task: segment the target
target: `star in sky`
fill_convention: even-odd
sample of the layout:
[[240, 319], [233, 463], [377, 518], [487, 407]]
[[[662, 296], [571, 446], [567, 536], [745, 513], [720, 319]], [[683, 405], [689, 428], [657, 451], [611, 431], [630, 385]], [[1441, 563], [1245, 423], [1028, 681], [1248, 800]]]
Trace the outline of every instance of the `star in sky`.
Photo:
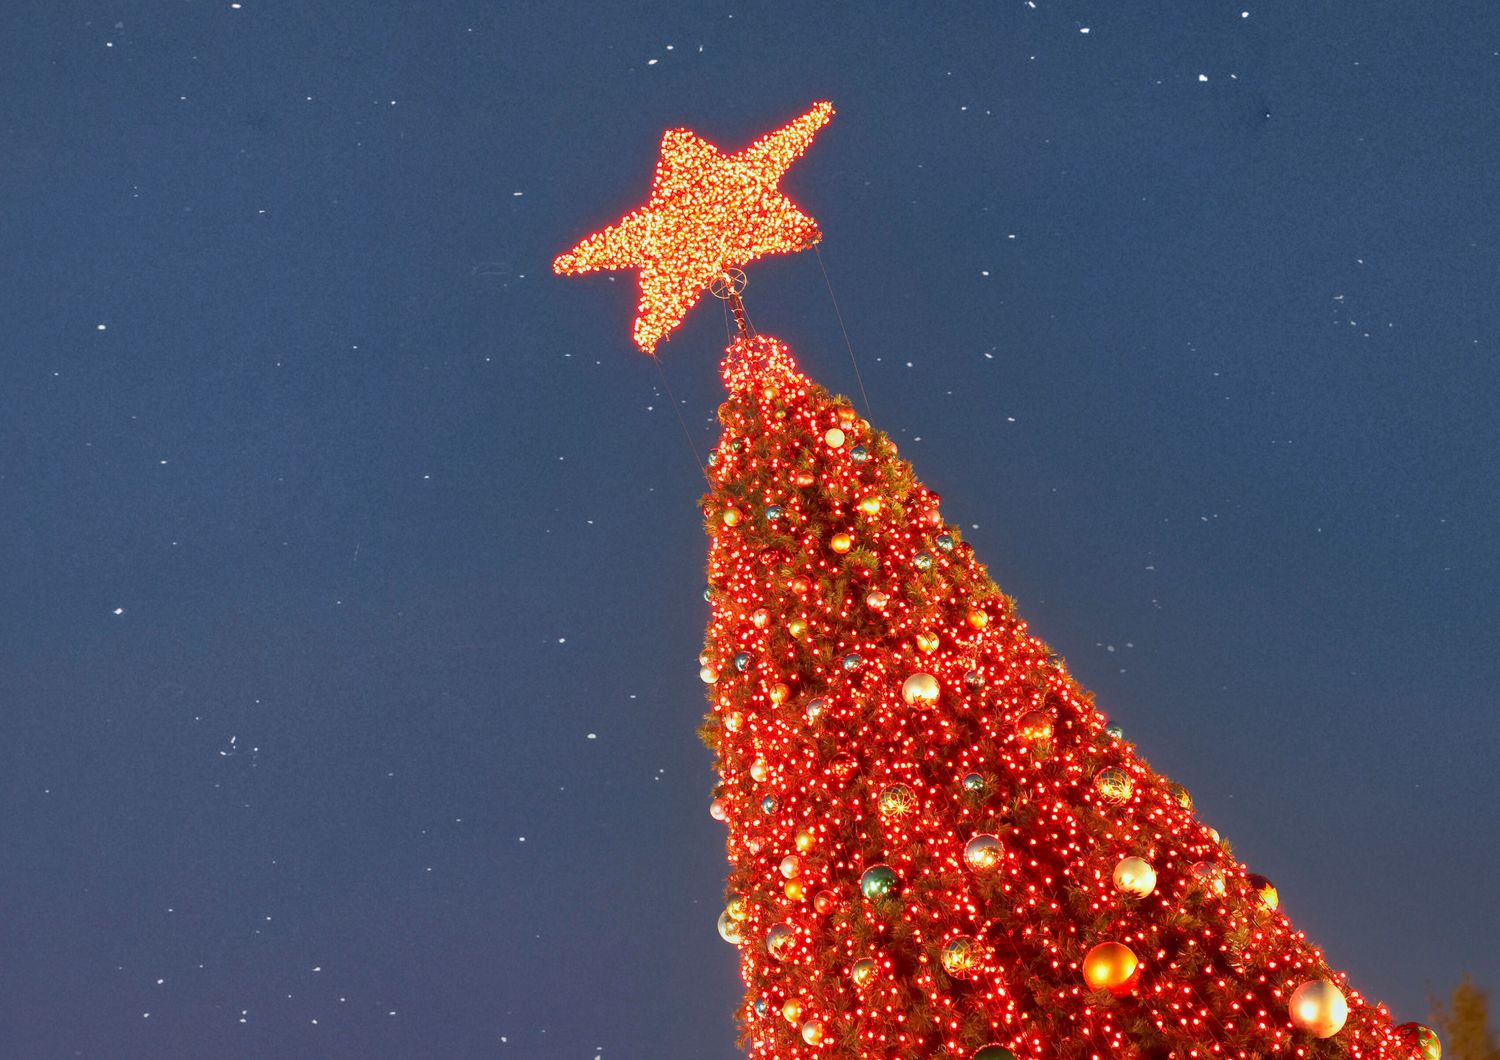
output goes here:
[[640, 297], [632, 337], [648, 355], [677, 326], [709, 286], [727, 271], [765, 255], [801, 250], [821, 240], [818, 224], [778, 189], [779, 180], [835, 112], [826, 101], [735, 154], [727, 155], [688, 129], [665, 131], [649, 201], [613, 225], [588, 237], [553, 261], [554, 272], [575, 274], [599, 270], [639, 269]]

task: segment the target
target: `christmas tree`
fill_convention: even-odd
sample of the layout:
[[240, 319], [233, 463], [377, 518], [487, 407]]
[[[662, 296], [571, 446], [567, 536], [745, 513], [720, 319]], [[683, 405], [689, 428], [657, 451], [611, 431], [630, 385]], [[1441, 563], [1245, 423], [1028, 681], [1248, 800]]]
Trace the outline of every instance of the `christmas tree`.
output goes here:
[[833, 112], [825, 103], [733, 156], [682, 129], [666, 133], [649, 204], [557, 259], [557, 271], [639, 268], [642, 280], [635, 339], [648, 354], [709, 287], [731, 304], [739, 331], [723, 357], [722, 438], [708, 465], [709, 623], [700, 669], [712, 707], [701, 730], [721, 777], [710, 811], [728, 826], [729, 887], [719, 932], [738, 947], [746, 994], [739, 1018], [750, 1057], [987, 1060], [1064, 1057], [1414, 1057], [1435, 1055], [1429, 1030], [1415, 1025], [1393, 1028], [1385, 1007], [1368, 1003], [1278, 909], [1275, 887], [1237, 862], [1217, 833], [1195, 818], [1189, 792], [1153, 770], [1019, 616], [889, 438], [800, 372], [786, 345], [751, 330], [741, 305], [742, 265], [764, 254], [797, 250], [819, 239], [817, 225], [776, 189], [778, 180]]

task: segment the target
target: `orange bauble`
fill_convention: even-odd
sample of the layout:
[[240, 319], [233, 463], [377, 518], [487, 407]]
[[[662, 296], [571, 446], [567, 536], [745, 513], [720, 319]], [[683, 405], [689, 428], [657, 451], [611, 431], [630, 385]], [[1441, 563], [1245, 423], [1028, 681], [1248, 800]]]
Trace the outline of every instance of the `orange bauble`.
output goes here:
[[1139, 975], [1140, 964], [1134, 952], [1126, 945], [1112, 941], [1099, 944], [1092, 948], [1085, 958], [1083, 966], [1084, 978], [1090, 989], [1104, 989], [1117, 996], [1122, 996], [1133, 991]]

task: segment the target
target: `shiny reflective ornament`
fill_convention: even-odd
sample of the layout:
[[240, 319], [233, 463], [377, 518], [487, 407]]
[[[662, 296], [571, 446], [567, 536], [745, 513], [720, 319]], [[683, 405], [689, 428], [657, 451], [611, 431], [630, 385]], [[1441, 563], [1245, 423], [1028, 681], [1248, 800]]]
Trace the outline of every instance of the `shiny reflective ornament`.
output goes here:
[[965, 846], [964, 853], [965, 862], [970, 869], [979, 872], [991, 871], [1000, 865], [1004, 857], [1004, 848], [997, 835], [982, 833], [971, 838]]
[[847, 672], [852, 672], [858, 669], [862, 665], [863, 659], [858, 653], [851, 653], [843, 657], [841, 661], [842, 668]]
[[1191, 874], [1195, 882], [1202, 886], [1207, 891], [1217, 896], [1223, 896], [1226, 892], [1226, 880], [1224, 870], [1215, 864], [1207, 861], [1195, 863], [1191, 869]]
[[1168, 785], [1168, 796], [1181, 808], [1190, 812], [1193, 807], [1193, 802], [1190, 794], [1184, 786], [1175, 782]]
[[749, 910], [747, 901], [743, 895], [736, 894], [727, 899], [725, 910], [726, 914], [735, 921], [742, 921], [747, 917]]
[[733, 664], [736, 670], [740, 672], [747, 671], [752, 661], [751, 655], [746, 652], [739, 652], [733, 658]]
[[963, 679], [966, 687], [975, 690], [982, 689], [985, 684], [985, 677], [982, 671], [975, 669], [971, 669], [965, 673]]
[[725, 509], [721, 514], [721, 519], [724, 525], [731, 527], [735, 526], [740, 522], [741, 514], [737, 508], [731, 507]]
[[1418, 1022], [1407, 1022], [1396, 1027], [1395, 1032], [1399, 1040], [1410, 1049], [1419, 1060], [1440, 1060], [1442, 1051], [1439, 1038], [1432, 1029]]
[[953, 537], [947, 533], [937, 535], [934, 539], [934, 544], [944, 551], [952, 551], [955, 542]]
[[753, 780], [757, 782], [764, 782], [767, 778], [769, 774], [769, 763], [763, 758], [757, 758], [752, 763], [749, 771]]
[[[939, 510], [935, 507], [928, 510], [922, 514], [922, 520], [932, 527], [942, 526], [943, 520]], [[935, 504], [938, 498], [936, 494], [932, 494], [932, 499]]]
[[917, 633], [916, 640], [916, 644], [919, 650], [925, 653], [930, 653], [937, 650], [940, 645], [940, 638], [936, 632], [923, 632]]
[[800, 871], [800, 859], [795, 855], [787, 855], [780, 863], [779, 870], [784, 878], [790, 879], [796, 877]]
[[778, 706], [785, 702], [790, 695], [790, 687], [783, 683], [776, 683], [770, 689], [768, 694], [772, 704]]
[[888, 819], [898, 819], [912, 813], [917, 807], [917, 796], [907, 785], [898, 783], [887, 786], [881, 790], [878, 799], [878, 809], [881, 816]]
[[914, 556], [913, 563], [918, 570], [926, 571], [930, 570], [934, 562], [934, 557], [929, 553], [925, 551], [920, 551]]
[[815, 476], [810, 472], [803, 470], [799, 470], [794, 477], [794, 482], [800, 487], [804, 488], [813, 485], [815, 481]]
[[1031, 710], [1022, 715], [1017, 722], [1017, 731], [1021, 738], [1032, 743], [1038, 743], [1050, 740], [1053, 734], [1053, 721], [1050, 714], [1041, 710]]
[[1322, 979], [1306, 981], [1293, 991], [1288, 1003], [1288, 1009], [1292, 1023], [1299, 1029], [1320, 1039], [1332, 1037], [1342, 1029], [1348, 1017], [1348, 1004], [1341, 990], [1332, 982]]
[[969, 611], [967, 615], [967, 620], [970, 626], [976, 630], [985, 628], [988, 625], [989, 619], [988, 613], [981, 609], [976, 608]]
[[785, 960], [789, 958], [795, 946], [795, 933], [793, 928], [785, 923], [776, 923], [768, 930], [765, 941], [767, 952], [773, 957], [779, 960]]
[[792, 901], [800, 901], [804, 897], [805, 891], [805, 885], [801, 879], [790, 879], [785, 882], [784, 887], [784, 893], [787, 898]]
[[941, 951], [940, 959], [945, 972], [955, 978], [967, 978], [980, 968], [983, 962], [983, 950], [977, 939], [969, 936], [958, 936], [946, 943]]
[[855, 987], [859, 989], [864, 989], [874, 982], [877, 976], [878, 969], [875, 961], [870, 958], [861, 958], [852, 965], [850, 972], [850, 977]]
[[727, 819], [727, 811], [724, 803], [722, 799], [716, 798], [709, 803], [709, 811], [710, 815], [714, 820], [722, 822]]
[[1276, 888], [1268, 878], [1258, 874], [1249, 874], [1248, 882], [1254, 894], [1264, 908], [1271, 911], [1277, 910], [1279, 904], [1279, 894]]
[[997, 1044], [989, 1044], [972, 1054], [971, 1060], [1017, 1060], [1016, 1056], [1011, 1050]]
[[717, 923], [718, 931], [724, 941], [733, 945], [739, 945], [743, 939], [740, 922], [729, 916], [727, 911], [720, 914]]
[[830, 759], [828, 769], [836, 778], [842, 781], [847, 780], [854, 774], [857, 768], [857, 761], [850, 755], [842, 752], [835, 755]]
[[769, 1010], [769, 1004], [765, 998], [758, 998], [754, 1003], [753, 1007], [755, 1014], [759, 1017], [764, 1017]]
[[764, 843], [761, 837], [753, 836], [746, 841], [747, 848], [752, 855], [758, 855], [763, 847]]
[[883, 610], [887, 605], [889, 601], [889, 597], [884, 593], [877, 590], [867, 593], [865, 600], [866, 605], [874, 610]]
[[929, 673], [919, 672], [908, 676], [902, 686], [901, 695], [907, 705], [933, 706], [937, 703], [940, 695], [940, 689], [937, 679]]
[[712, 601], [712, 587], [710, 586], [704, 588], [702, 595], [705, 601]]
[[784, 507], [774, 504], [767, 507], [766, 512], [766, 518], [771, 521], [775, 521], [781, 519], [785, 513]]
[[832, 891], [822, 890], [815, 895], [813, 901], [814, 911], [821, 915], [826, 915], [834, 909], [836, 902], [836, 897]]
[[845, 441], [845, 432], [839, 428], [835, 427], [826, 431], [824, 435], [825, 444], [832, 448], [836, 449], [842, 447]]
[[801, 1018], [803, 1010], [803, 1004], [798, 998], [789, 998], [783, 1004], [781, 1008], [781, 1013], [784, 1019], [790, 1023], [797, 1023]]
[[1094, 788], [1102, 800], [1109, 804], [1120, 805], [1130, 800], [1133, 791], [1133, 782], [1128, 773], [1118, 767], [1108, 767], [1097, 774], [1094, 780]]
[[984, 778], [980, 773], [970, 773], [965, 775], [962, 781], [962, 786], [965, 791], [973, 793], [981, 792], [985, 789], [986, 783]]
[[1137, 856], [1129, 856], [1120, 860], [1113, 871], [1112, 878], [1115, 887], [1122, 893], [1134, 898], [1143, 898], [1150, 895], [1154, 890], [1157, 882], [1157, 875], [1151, 863], [1145, 859]]
[[868, 451], [863, 445], [856, 445], [850, 451], [849, 455], [852, 460], [857, 463], [862, 463], [866, 461], [868, 457]]
[[788, 633], [795, 638], [801, 637], [806, 630], [807, 624], [805, 620], [800, 618], [794, 618], [787, 623]]
[[1105, 727], [1105, 734], [1115, 740], [1120, 740], [1124, 738], [1124, 731], [1122, 727], [1117, 724], [1110, 724]]
[[899, 878], [896, 873], [889, 865], [877, 864], [866, 869], [860, 878], [860, 891], [865, 898], [873, 900], [894, 896], [899, 888]]
[[882, 502], [879, 496], [873, 495], [868, 495], [860, 500], [858, 506], [861, 512], [869, 516], [873, 516], [879, 513], [882, 506]]
[[848, 406], [841, 406], [837, 408], [837, 416], [841, 425], [847, 428], [854, 424], [856, 420], [856, 415], [853, 408]]
[[770, 611], [763, 607], [755, 610], [751, 615], [751, 619], [753, 626], [757, 629], [762, 629], [766, 627], [770, 619]]
[[824, 715], [827, 709], [827, 701], [821, 698], [814, 698], [808, 702], [805, 708], [806, 717], [811, 722], [816, 722]]
[[712, 666], [701, 666], [699, 675], [701, 680], [707, 684], [713, 684], [717, 682], [719, 678], [719, 674]]
[[769, 814], [775, 812], [779, 804], [776, 798], [772, 795], [766, 795], [761, 802], [761, 808], [763, 812]]
[[744, 720], [743, 713], [738, 711], [732, 711], [724, 716], [724, 726], [726, 730], [731, 733], [737, 733], [743, 728]]
[[1083, 976], [1090, 989], [1104, 989], [1117, 996], [1122, 996], [1131, 992], [1138, 978], [1140, 964], [1133, 951], [1124, 944], [1112, 941], [1098, 944], [1086, 955], [1083, 966]]
[[841, 532], [833, 535], [829, 542], [829, 546], [833, 552], [843, 555], [849, 552], [853, 546], [853, 539], [850, 534]]
[[816, 843], [816, 839], [814, 833], [807, 829], [800, 829], [796, 834], [794, 838], [794, 844], [798, 851], [805, 853], [812, 849]]
[[811, 582], [806, 576], [798, 575], [793, 577], [789, 583], [789, 586], [793, 592], [799, 595], [805, 595], [811, 588]]
[[813, 1019], [803, 1023], [800, 1034], [804, 1042], [809, 1045], [817, 1045], [823, 1040], [825, 1032], [823, 1023], [819, 1020]]

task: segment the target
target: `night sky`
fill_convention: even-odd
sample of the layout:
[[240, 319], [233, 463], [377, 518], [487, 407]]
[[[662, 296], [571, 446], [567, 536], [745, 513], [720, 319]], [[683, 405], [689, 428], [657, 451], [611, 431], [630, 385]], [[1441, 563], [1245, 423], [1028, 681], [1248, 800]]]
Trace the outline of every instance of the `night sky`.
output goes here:
[[895, 438], [1001, 585], [1157, 769], [1176, 780], [1360, 990], [1412, 1020], [1466, 969], [1500, 987], [1497, 837], [1500, 287], [1500, 12], [1492, 2], [865, 3], [95, 2], [8, 0], [0, 30], [0, 1053], [19, 1058], [374, 1057], [729, 1060], [738, 962], [715, 931], [725, 873], [722, 826], [709, 819], [710, 757], [693, 734], [705, 706], [696, 660], [705, 620], [699, 457], [712, 445], [724, 313], [707, 299], [661, 352], [692, 447], [655, 366], [629, 344], [635, 276], [552, 277], [551, 257], [646, 199], [661, 129], [685, 125], [732, 152], [826, 97], [840, 109], [783, 186], [823, 227], [822, 255], [869, 393], [863, 400], [817, 257], [807, 252], [750, 266], [751, 318]]

